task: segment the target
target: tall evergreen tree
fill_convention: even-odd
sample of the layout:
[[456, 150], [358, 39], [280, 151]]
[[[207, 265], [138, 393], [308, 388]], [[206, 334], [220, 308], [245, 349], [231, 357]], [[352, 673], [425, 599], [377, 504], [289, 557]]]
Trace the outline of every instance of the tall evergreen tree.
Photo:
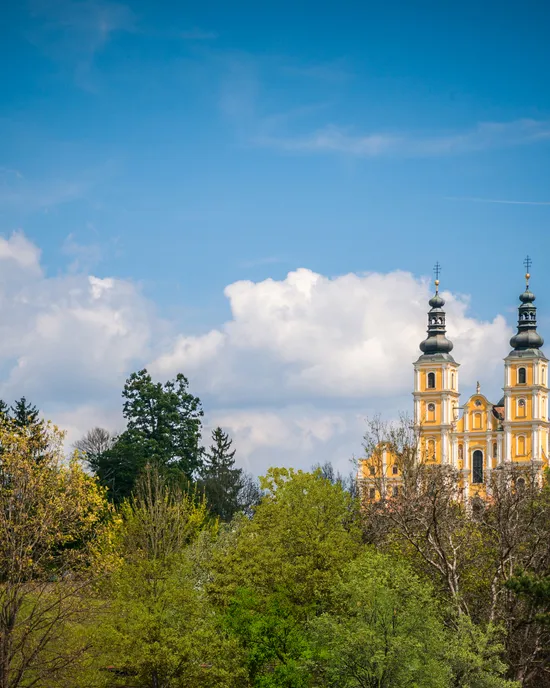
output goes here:
[[37, 407], [28, 401], [24, 395], [18, 400], [8, 409], [4, 402], [0, 402], [0, 413], [3, 419], [8, 421], [14, 429], [31, 440], [31, 445], [34, 449], [35, 460], [39, 460], [42, 456], [46, 448], [47, 444], [45, 421], [40, 418], [40, 413]]
[[10, 409], [10, 415], [16, 426], [20, 428], [24, 428], [39, 424], [40, 423], [39, 416], [39, 411], [36, 406], [27, 401], [26, 397], [23, 396], [13, 404]]
[[212, 430], [212, 444], [205, 457], [205, 461], [202, 473], [202, 483], [210, 510], [224, 521], [229, 521], [241, 507], [239, 498], [244, 482], [243, 470], [235, 467], [235, 451], [232, 447], [232, 441], [228, 434], [220, 426]]
[[148, 463], [157, 467], [162, 471], [190, 481], [201, 468], [203, 460], [203, 450], [201, 446], [201, 419], [203, 415], [200, 399], [190, 394], [188, 381], [181, 372], [175, 379], [164, 383], [155, 383], [145, 369], [131, 375], [126, 382], [122, 395], [124, 399], [123, 414], [127, 422], [127, 429], [118, 436], [112, 447], [101, 454], [94, 469], [101, 482], [109, 488], [111, 500], [118, 502], [131, 494], [137, 477]]

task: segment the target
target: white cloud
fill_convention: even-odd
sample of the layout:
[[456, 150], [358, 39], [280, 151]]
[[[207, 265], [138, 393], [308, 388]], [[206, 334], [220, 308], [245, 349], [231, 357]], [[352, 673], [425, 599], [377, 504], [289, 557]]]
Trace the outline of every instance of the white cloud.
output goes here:
[[129, 370], [151, 355], [150, 345], [153, 328], [162, 330], [161, 325], [157, 323], [150, 305], [132, 282], [112, 278], [104, 279], [83, 275], [44, 276], [39, 264], [40, 250], [21, 234], [14, 234], [8, 239], [0, 239], [0, 282], [2, 315], [0, 321], [0, 351], [4, 372], [0, 395], [10, 399], [23, 394], [37, 401], [47, 410], [92, 399], [99, 400], [113, 390], [119, 391]]
[[[174, 334], [171, 325], [159, 319], [150, 303], [131, 280], [70, 273], [49, 277], [40, 267], [40, 249], [20, 233], [0, 241], [0, 396], [10, 402], [24, 394], [50, 418], [68, 430], [70, 443], [97, 423], [113, 431], [122, 429], [120, 391], [129, 373], [147, 364], [153, 375], [165, 381], [180, 371], [189, 377], [192, 391], [204, 401], [207, 429], [219, 424], [231, 431], [241, 464], [258, 474], [273, 464], [305, 467], [331, 458], [343, 472], [348, 470], [350, 456], [360, 454], [365, 419], [380, 410], [390, 417], [411, 409], [412, 364], [424, 335], [430, 286], [407, 272], [352, 274], [329, 278], [306, 269], [290, 272], [284, 280], [242, 281], [231, 284], [225, 290], [232, 311], [229, 321], [203, 335]], [[454, 355], [461, 364], [462, 390], [472, 390], [478, 378], [489, 399], [499, 399], [503, 361], [511, 331], [501, 316], [483, 323], [469, 316], [467, 299], [446, 293], [449, 335], [455, 344]]]
[[[187, 371], [199, 385], [226, 402], [232, 398], [247, 402], [252, 399], [270, 402], [281, 399], [309, 402], [314, 399], [361, 399], [400, 394], [410, 389], [412, 377], [411, 364], [425, 335], [427, 305], [429, 290], [427, 283], [403, 271], [387, 274], [345, 275], [330, 279], [306, 269], [299, 269], [280, 281], [268, 280], [257, 283], [242, 281], [228, 286], [225, 291], [231, 305], [232, 319], [221, 328], [200, 337], [178, 337], [171, 351], [152, 363], [151, 368], [161, 375], [170, 375], [179, 369]], [[510, 332], [503, 318], [498, 316], [491, 322], [478, 322], [467, 315], [468, 300], [448, 294], [449, 336], [453, 339], [458, 360], [463, 362], [463, 379], [471, 385], [478, 377], [492, 384], [494, 372], [505, 354]]]

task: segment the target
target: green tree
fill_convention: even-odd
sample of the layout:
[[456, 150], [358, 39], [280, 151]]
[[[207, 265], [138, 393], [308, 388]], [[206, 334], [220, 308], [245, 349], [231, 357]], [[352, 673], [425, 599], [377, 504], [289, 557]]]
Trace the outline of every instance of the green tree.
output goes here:
[[304, 623], [298, 618], [293, 607], [284, 594], [273, 594], [262, 598], [249, 589], [239, 589], [227, 610], [227, 626], [238, 639], [245, 652], [247, 672], [251, 685], [258, 688], [305, 688], [311, 684], [311, 674], [308, 664], [309, 644]]
[[333, 484], [318, 472], [312, 474], [288, 469], [271, 469], [261, 483], [265, 493], [252, 518], [237, 518], [223, 530], [211, 555], [209, 591], [217, 606], [226, 612], [232, 632], [239, 640], [245, 652], [250, 681], [256, 686], [303, 686], [307, 648], [304, 642], [307, 620], [329, 608], [333, 588], [342, 570], [360, 551], [361, 532], [351, 496], [338, 484]]
[[10, 409], [10, 416], [18, 428], [23, 428], [35, 425], [39, 423], [39, 411], [37, 407], [26, 400], [27, 399], [23, 396], [12, 405]]
[[205, 493], [210, 510], [223, 521], [230, 521], [237, 512], [242, 510], [248, 512], [251, 506], [259, 501], [259, 489], [254, 490], [254, 481], [241, 469], [235, 467], [235, 451], [232, 447], [232, 441], [228, 434], [218, 427], [212, 431], [212, 444], [210, 448], [205, 454], [204, 464], [201, 470], [201, 485]]
[[85, 655], [86, 644], [84, 638], [75, 630], [92, 611], [90, 603], [92, 585], [108, 561], [105, 555], [110, 535], [111, 515], [104, 493], [93, 478], [84, 472], [75, 458], [67, 465], [62, 449], [63, 435], [46, 423], [41, 448], [41, 461], [37, 462], [35, 438], [16, 429], [11, 425], [0, 425], [0, 444], [2, 451], [0, 466], [0, 688], [27, 688], [31, 686], [53, 686], [77, 668]]
[[450, 627], [447, 633], [446, 649], [444, 655], [451, 671], [451, 688], [519, 688], [520, 683], [508, 680], [505, 677], [508, 668], [503, 659], [505, 649], [503, 629], [490, 624], [486, 627], [474, 624], [470, 617], [464, 614], [459, 616]]
[[191, 566], [186, 556], [186, 548], [209, 522], [206, 505], [196, 497], [167, 482], [156, 467], [148, 467], [138, 482], [134, 499], [124, 504], [122, 511], [124, 518], [121, 567], [112, 577], [106, 591], [110, 598], [110, 604], [96, 638], [101, 664], [110, 668], [111, 686], [140, 686], [147, 688], [241, 687], [246, 685], [239, 659], [239, 647], [223, 631], [194, 578]]
[[155, 383], [145, 369], [131, 375], [126, 382], [123, 392], [123, 413], [128, 428], [119, 435], [111, 448], [101, 454], [97, 461], [96, 473], [102, 484], [108, 487], [112, 501], [119, 502], [131, 494], [137, 478], [147, 463], [155, 464], [160, 470], [191, 481], [203, 464], [203, 451], [200, 444], [202, 410], [200, 400], [189, 392], [188, 380], [180, 373], [174, 380], [164, 383]]
[[357, 506], [341, 485], [332, 483], [321, 476], [320, 472], [310, 473], [283, 468], [272, 468], [260, 481], [265, 493], [251, 520], [239, 521], [237, 538], [229, 548], [222, 547], [214, 556], [212, 564], [214, 577], [211, 592], [222, 605], [227, 604], [238, 588], [247, 587], [261, 595], [283, 592], [297, 609], [301, 609], [306, 616], [311, 608], [322, 608], [328, 598], [335, 579], [346, 563], [355, 557], [360, 549], [361, 533], [358, 515], [352, 506]]
[[314, 650], [314, 666], [321, 685], [343, 688], [404, 688], [410, 686], [421, 686], [425, 688], [445, 688], [449, 686], [450, 672], [444, 659], [445, 631], [434, 600], [433, 591], [429, 585], [417, 578], [409, 567], [401, 561], [378, 553], [370, 549], [347, 567], [341, 583], [336, 586], [333, 610], [311, 620], [310, 628]]
[[23, 396], [18, 400], [8, 409], [3, 401], [0, 405], [0, 417], [6, 422], [10, 423], [15, 430], [27, 436], [32, 438], [32, 443], [35, 448], [35, 460], [40, 459], [42, 452], [47, 450], [48, 441], [45, 421], [40, 418], [40, 413], [37, 407], [31, 403]]

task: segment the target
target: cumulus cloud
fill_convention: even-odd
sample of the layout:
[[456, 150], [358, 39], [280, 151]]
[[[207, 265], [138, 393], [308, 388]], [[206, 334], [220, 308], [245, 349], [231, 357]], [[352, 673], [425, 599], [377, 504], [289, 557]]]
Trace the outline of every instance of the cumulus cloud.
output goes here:
[[[232, 319], [221, 328], [199, 337], [180, 336], [169, 351], [152, 362], [151, 368], [160, 374], [169, 375], [180, 369], [186, 370], [219, 399], [239, 398], [242, 402], [252, 399], [311, 401], [315, 399], [357, 399], [398, 394], [410, 389], [412, 377], [411, 364], [425, 335], [427, 302], [430, 294], [428, 284], [405, 271], [386, 274], [344, 275], [331, 279], [306, 269], [299, 269], [280, 281], [268, 280], [258, 283], [243, 281], [228, 286], [225, 291], [231, 305]], [[480, 322], [467, 315], [468, 300], [446, 293], [449, 335], [453, 339], [458, 360], [464, 363], [464, 381], [470, 385], [479, 377], [490, 384], [505, 352], [510, 331], [501, 315], [490, 322]]]
[[151, 354], [150, 343], [155, 319], [151, 306], [132, 282], [110, 278], [102, 279], [93, 276], [71, 274], [48, 278], [40, 268], [38, 248], [21, 234], [14, 234], [8, 239], [0, 238], [0, 305], [3, 313], [0, 322], [0, 356], [3, 362], [4, 375], [0, 388], [0, 395], [10, 399], [23, 394], [51, 408], [94, 400], [99, 402], [113, 390], [119, 390], [127, 372]]
[[[0, 240], [0, 396], [10, 402], [23, 394], [42, 409], [44, 414], [68, 430], [70, 443], [97, 423], [113, 431], [122, 429], [120, 390], [128, 374], [146, 364], [155, 377], [165, 381], [181, 371], [189, 377], [192, 391], [202, 399], [206, 410], [205, 443], [210, 429], [218, 424], [231, 431], [241, 464], [258, 474], [274, 463], [306, 467], [318, 461], [333, 460], [341, 471], [348, 471], [350, 457], [360, 454], [365, 418], [381, 410], [388, 418], [411, 409], [412, 364], [425, 333], [429, 283], [406, 272], [351, 274], [330, 278], [303, 268], [290, 273], [283, 280], [238, 281], [224, 290], [232, 311], [229, 321], [202, 335], [177, 334], [171, 324], [163, 321], [133, 281], [73, 272], [49, 277], [40, 266], [40, 249], [20, 232]], [[500, 315], [485, 323], [468, 315], [468, 299], [446, 292], [448, 325], [457, 361], [461, 363], [462, 390], [472, 390], [478, 378], [489, 398], [500, 398], [502, 364], [511, 330]]]

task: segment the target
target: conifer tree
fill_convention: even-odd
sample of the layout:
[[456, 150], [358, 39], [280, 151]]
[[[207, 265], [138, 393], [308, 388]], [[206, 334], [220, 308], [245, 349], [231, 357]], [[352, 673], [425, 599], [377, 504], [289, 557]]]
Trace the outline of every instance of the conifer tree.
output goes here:
[[244, 482], [243, 470], [235, 467], [235, 451], [232, 447], [232, 440], [229, 436], [220, 426], [212, 430], [212, 444], [206, 454], [204, 467], [202, 471], [202, 482], [208, 504], [211, 511], [225, 521], [229, 521], [240, 508], [239, 498]]
[[17, 427], [24, 428], [39, 424], [39, 411], [36, 406], [27, 401], [26, 397], [24, 395], [11, 406], [10, 413], [12, 419]]
[[111, 446], [97, 457], [92, 467], [101, 484], [109, 488], [109, 498], [115, 502], [121, 502], [132, 493], [137, 479], [147, 464], [155, 466], [165, 475], [170, 474], [177, 480], [192, 481], [201, 468], [203, 460], [203, 449], [201, 445], [201, 419], [203, 414], [200, 399], [190, 394], [188, 381], [181, 372], [174, 379], [163, 384], [153, 381], [146, 369], [130, 374], [123, 389], [123, 413], [128, 428], [119, 435]]

